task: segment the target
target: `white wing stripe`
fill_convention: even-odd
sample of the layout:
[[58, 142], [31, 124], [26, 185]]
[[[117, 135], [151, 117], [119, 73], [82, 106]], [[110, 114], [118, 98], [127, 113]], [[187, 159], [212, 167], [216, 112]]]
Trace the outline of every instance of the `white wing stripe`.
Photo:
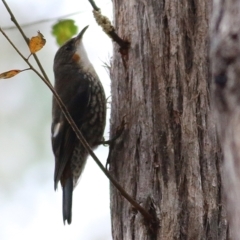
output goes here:
[[52, 136], [54, 138], [58, 135], [61, 124], [60, 123], [56, 123], [58, 124], [55, 124]]

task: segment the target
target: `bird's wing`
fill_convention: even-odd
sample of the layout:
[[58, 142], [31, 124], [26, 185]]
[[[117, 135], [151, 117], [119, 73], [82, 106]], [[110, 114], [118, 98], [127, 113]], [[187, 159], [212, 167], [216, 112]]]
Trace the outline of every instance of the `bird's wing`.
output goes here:
[[[54, 177], [55, 189], [57, 188], [57, 184], [63, 175], [66, 175], [66, 171], [70, 175], [71, 173], [70, 169], [65, 169], [66, 167], [70, 168], [71, 166], [69, 161], [71, 160], [73, 152], [75, 148], [78, 143], [78, 139], [61, 111], [58, 106], [54, 98], [53, 103], [54, 110], [53, 111], [52, 136], [52, 146], [55, 157], [55, 170]], [[62, 99], [66, 106], [73, 119], [77, 125], [81, 131], [81, 125], [84, 120], [89, 102], [90, 94], [90, 90], [89, 85], [85, 84], [80, 84], [74, 92], [73, 96], [62, 95]], [[68, 102], [66, 99], [67, 96]]]
[[58, 134], [56, 136], [56, 131], [52, 136], [52, 145], [55, 156], [55, 165], [54, 182], [54, 186], [55, 190], [57, 188], [57, 184], [61, 178], [65, 169], [69, 176], [70, 174], [70, 169], [67, 172], [65, 168], [68, 167], [66, 166], [70, 167], [70, 164], [67, 164], [69, 161], [72, 157], [73, 152], [75, 147], [76, 138], [75, 134], [66, 121], [65, 121], [61, 123], [60, 122], [60, 126]]

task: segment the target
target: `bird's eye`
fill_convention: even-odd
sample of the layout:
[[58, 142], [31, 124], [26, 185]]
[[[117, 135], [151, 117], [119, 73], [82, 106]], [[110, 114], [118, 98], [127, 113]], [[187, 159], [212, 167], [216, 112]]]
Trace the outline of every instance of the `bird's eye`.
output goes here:
[[68, 51], [72, 51], [73, 50], [73, 46], [68, 44], [68, 45], [65, 46], [65, 50]]

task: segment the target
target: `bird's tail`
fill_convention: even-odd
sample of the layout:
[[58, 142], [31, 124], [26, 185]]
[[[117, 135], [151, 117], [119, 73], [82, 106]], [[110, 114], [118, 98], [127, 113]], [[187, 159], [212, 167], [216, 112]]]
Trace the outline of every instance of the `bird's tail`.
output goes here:
[[71, 177], [67, 179], [63, 187], [63, 221], [65, 225], [65, 221], [67, 220], [68, 224], [71, 224], [72, 212], [72, 202], [73, 184], [73, 179]]

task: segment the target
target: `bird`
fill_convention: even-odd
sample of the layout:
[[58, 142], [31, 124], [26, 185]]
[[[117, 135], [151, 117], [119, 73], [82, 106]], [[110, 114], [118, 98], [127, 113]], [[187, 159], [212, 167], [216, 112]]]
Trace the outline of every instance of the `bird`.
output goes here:
[[[55, 81], [54, 82], [54, 88], [57, 93], [65, 105], [73, 120], [92, 149], [95, 149], [103, 139], [103, 135], [106, 121], [106, 99], [104, 89], [100, 80], [94, 68], [89, 59], [83, 44], [83, 36], [88, 27], [87, 25], [77, 36], [71, 39], [61, 46], [55, 54], [53, 68]], [[72, 218], [72, 195], [79, 178], [83, 171], [89, 154], [77, 137], [75, 133], [65, 118], [55, 98], [53, 96], [52, 105], [52, 120], [51, 133], [52, 147], [55, 158], [54, 181], [54, 189], [56, 190], [59, 182], [61, 183], [63, 194], [62, 206], [63, 218], [63, 222], [67, 221], [68, 224], [71, 224]]]

